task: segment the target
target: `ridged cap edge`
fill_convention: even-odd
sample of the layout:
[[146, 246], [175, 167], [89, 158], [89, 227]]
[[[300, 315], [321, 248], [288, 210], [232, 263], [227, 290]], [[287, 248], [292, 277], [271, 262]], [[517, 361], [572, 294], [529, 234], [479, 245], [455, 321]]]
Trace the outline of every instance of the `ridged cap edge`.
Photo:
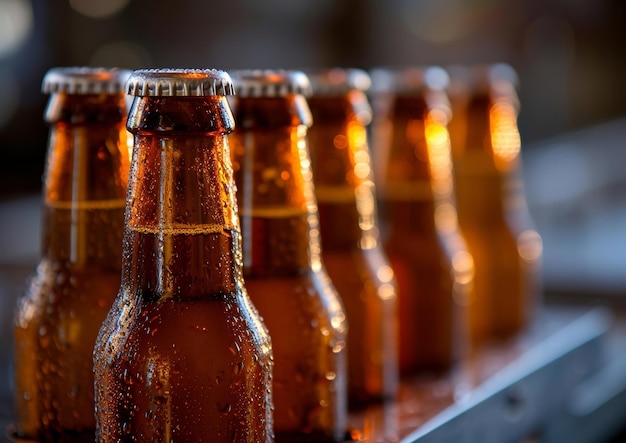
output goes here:
[[239, 97], [264, 98], [284, 97], [290, 94], [297, 94], [309, 97], [312, 92], [311, 85], [308, 77], [303, 71], [289, 70], [233, 70], [228, 72], [230, 72]]
[[486, 91], [498, 84], [506, 84], [516, 89], [519, 85], [519, 79], [516, 71], [510, 64], [499, 62], [497, 63], [480, 63], [468, 65], [452, 65], [446, 68], [450, 76], [452, 83], [460, 84], [473, 91]]
[[422, 67], [388, 68], [375, 68], [370, 71], [370, 75], [372, 79], [372, 92], [418, 92], [424, 89], [439, 90], [445, 90], [449, 83], [449, 77], [447, 72], [442, 67], [436, 66], [426, 66]]
[[126, 82], [131, 73], [130, 70], [115, 68], [93, 67], [56, 67], [48, 70], [44, 76], [41, 89], [44, 94], [65, 93], [75, 95], [84, 95], [107, 94], [114, 95], [124, 93]]
[[134, 96], [179, 97], [192, 96], [196, 97], [207, 96], [220, 96], [235, 95], [233, 83], [228, 73], [224, 71], [213, 69], [143, 69], [133, 71], [128, 80], [126, 87], [127, 94]]
[[364, 70], [353, 68], [333, 68], [329, 69], [313, 69], [304, 71], [310, 79], [312, 90], [314, 96], [329, 96], [342, 95], [352, 90], [357, 90], [365, 92], [370, 89], [372, 82], [369, 74]]

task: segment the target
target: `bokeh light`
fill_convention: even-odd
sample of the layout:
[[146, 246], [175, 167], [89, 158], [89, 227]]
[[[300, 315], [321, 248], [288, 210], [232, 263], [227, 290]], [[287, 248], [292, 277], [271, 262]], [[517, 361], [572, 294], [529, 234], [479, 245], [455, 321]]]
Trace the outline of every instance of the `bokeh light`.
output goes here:
[[17, 51], [27, 39], [33, 27], [33, 13], [31, 4], [29, 0], [0, 0], [0, 58], [10, 55]]
[[120, 12], [131, 0], [108, 0], [104, 1], [98, 0], [69, 0], [70, 5], [74, 10], [83, 15], [93, 18], [106, 18], [114, 15]]

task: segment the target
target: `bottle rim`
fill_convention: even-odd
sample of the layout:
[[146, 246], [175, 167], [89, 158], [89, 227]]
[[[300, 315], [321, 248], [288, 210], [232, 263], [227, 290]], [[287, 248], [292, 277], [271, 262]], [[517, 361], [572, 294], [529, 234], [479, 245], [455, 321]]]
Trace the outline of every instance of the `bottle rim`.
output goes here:
[[445, 90], [448, 86], [450, 80], [448, 74], [445, 69], [439, 66], [411, 66], [407, 67], [383, 67], [370, 70], [370, 74], [372, 81], [372, 92], [418, 92], [425, 89], [436, 90]]
[[448, 96], [456, 100], [466, 100], [472, 96], [488, 95], [492, 99], [504, 99], [509, 101], [519, 110], [520, 106], [519, 99], [517, 92], [519, 88], [519, 79], [516, 69], [509, 64], [502, 62], [497, 62], [493, 63], [477, 63], [465, 65], [451, 65], [446, 68], [450, 76], [450, 84], [447, 90]]
[[126, 82], [132, 71], [114, 67], [77, 67], [55, 67], [48, 70], [44, 76], [42, 82], [42, 93], [47, 94], [63, 93], [75, 95], [90, 95], [107, 94], [112, 95], [123, 94]]
[[215, 69], [183, 69], [162, 68], [158, 69], [142, 69], [133, 71], [126, 84], [126, 91], [128, 95], [135, 96], [177, 97], [227, 96], [235, 93], [232, 80], [227, 72]]
[[313, 96], [330, 96], [343, 95], [352, 90], [358, 90], [366, 93], [370, 88], [372, 83], [370, 75], [364, 70], [356, 68], [344, 68], [336, 67], [327, 69], [308, 69], [304, 71], [309, 78], [312, 86]]
[[302, 95], [306, 97], [310, 97], [312, 92], [310, 81], [308, 77], [303, 71], [278, 69], [276, 70], [267, 69], [263, 70], [259, 69], [241, 69], [229, 71], [231, 75], [239, 97], [250, 98], [274, 98], [283, 97], [293, 94]]
[[464, 83], [468, 89], [487, 89], [492, 85], [499, 82], [505, 82], [517, 89], [519, 86], [519, 78], [516, 70], [510, 64], [502, 62], [497, 62], [493, 63], [477, 63], [465, 65], [461, 64], [456, 64], [445, 67], [452, 82]]

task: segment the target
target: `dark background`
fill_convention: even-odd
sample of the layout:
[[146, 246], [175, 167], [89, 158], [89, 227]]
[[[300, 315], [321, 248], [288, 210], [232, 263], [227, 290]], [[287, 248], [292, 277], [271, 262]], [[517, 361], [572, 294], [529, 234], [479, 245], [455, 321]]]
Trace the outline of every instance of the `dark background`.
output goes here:
[[500, 61], [511, 63], [520, 72], [522, 111], [519, 123], [525, 147], [545, 138], [626, 115], [626, 62], [623, 50], [626, 46], [626, 2], [619, 0], [269, 0], [189, 0], [165, 1], [135, 0], [0, 0], [0, 200], [40, 190], [47, 136], [42, 116], [47, 98], [39, 92], [44, 71], [55, 66], [92, 65], [96, 66], [147, 67], [280, 68], [347, 66], [367, 69], [378, 65], [439, 64]]

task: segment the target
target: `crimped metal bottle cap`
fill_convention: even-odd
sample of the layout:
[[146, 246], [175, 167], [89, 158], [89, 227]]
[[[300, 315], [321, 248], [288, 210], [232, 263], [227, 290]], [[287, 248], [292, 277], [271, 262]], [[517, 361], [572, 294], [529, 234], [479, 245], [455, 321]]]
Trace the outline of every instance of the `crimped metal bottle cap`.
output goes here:
[[468, 65], [453, 65], [447, 68], [452, 83], [464, 84], [466, 88], [468, 88], [475, 92], [481, 91], [485, 92], [490, 90], [495, 87], [502, 86], [517, 88], [519, 81], [517, 73], [513, 67], [506, 63], [480, 63]]
[[275, 97], [283, 97], [290, 94], [299, 94], [309, 98], [312, 91], [309, 79], [305, 73], [301, 71], [289, 70], [235, 70], [230, 71], [239, 97], [250, 97], [257, 98], [264, 97], [268, 98]]
[[123, 69], [113, 68], [91, 67], [56, 67], [47, 71], [42, 82], [42, 92], [46, 94], [61, 93], [80, 95], [107, 94], [113, 95], [124, 93], [124, 87], [131, 71]]
[[176, 97], [195, 96], [218, 96], [234, 95], [233, 83], [228, 73], [220, 70], [210, 69], [143, 69], [133, 71], [127, 83], [127, 94], [134, 96], [163, 96]]
[[305, 72], [310, 80], [314, 96], [325, 96], [342, 95], [352, 90], [368, 91], [371, 85], [371, 79], [368, 73], [364, 70], [352, 68], [333, 68], [327, 69], [306, 70]]
[[517, 73], [511, 65], [504, 63], [479, 63], [467, 65], [454, 65], [447, 68], [451, 80], [450, 85], [447, 90], [449, 96], [455, 100], [464, 99], [471, 96], [482, 95], [486, 95], [490, 96], [492, 100], [499, 99], [505, 99], [519, 109], [520, 105], [517, 93], [517, 89], [519, 81]]
[[377, 68], [370, 71], [373, 92], [417, 92], [424, 89], [439, 90], [444, 90], [448, 86], [449, 80], [448, 74], [442, 67], [436, 66], [427, 66], [423, 67], [389, 68]]
[[488, 74], [489, 78], [492, 83], [500, 81], [506, 82], [515, 87], [519, 86], [519, 80], [518, 75], [515, 69], [510, 65], [506, 63], [493, 63], [488, 66]]

